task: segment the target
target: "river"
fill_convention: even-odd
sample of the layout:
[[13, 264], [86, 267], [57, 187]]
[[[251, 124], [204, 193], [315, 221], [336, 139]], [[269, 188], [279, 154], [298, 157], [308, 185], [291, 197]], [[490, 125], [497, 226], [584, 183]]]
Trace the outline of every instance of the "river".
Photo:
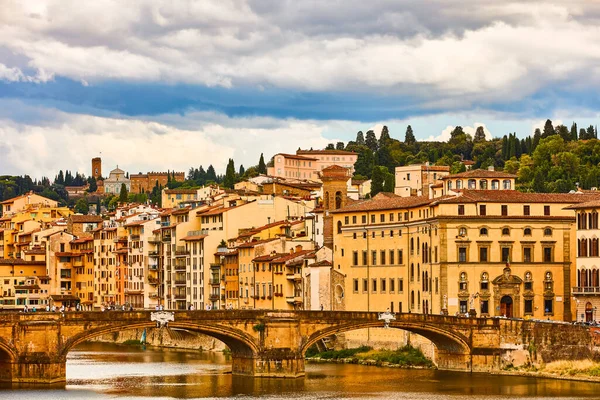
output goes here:
[[139, 348], [98, 343], [80, 345], [68, 354], [66, 386], [55, 388], [0, 389], [0, 400], [10, 400], [89, 399], [93, 400], [120, 399], [150, 399], [238, 398], [251, 399], [267, 397], [274, 399], [326, 399], [349, 398], [377, 399], [488, 400], [506, 400], [515, 398], [548, 399], [581, 399], [600, 398], [600, 384], [570, 381], [507, 376], [498, 376], [425, 370], [407, 370], [355, 365], [331, 364], [307, 364], [305, 379], [257, 379], [233, 376], [229, 373], [230, 365], [225, 356], [219, 353], [183, 351], [151, 348], [144, 350]]

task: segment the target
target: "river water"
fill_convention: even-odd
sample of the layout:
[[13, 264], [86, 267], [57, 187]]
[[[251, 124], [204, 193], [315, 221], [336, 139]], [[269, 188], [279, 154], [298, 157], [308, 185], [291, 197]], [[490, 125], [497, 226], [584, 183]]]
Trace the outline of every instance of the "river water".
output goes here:
[[250, 399], [261, 398], [302, 400], [307, 399], [320, 399], [357, 398], [366, 399], [499, 400], [522, 398], [539, 399], [600, 399], [600, 384], [570, 381], [448, 372], [428, 370], [407, 370], [355, 365], [331, 364], [307, 364], [305, 379], [257, 379], [231, 376], [229, 361], [220, 353], [184, 351], [150, 348], [145, 350], [128, 346], [95, 343], [81, 345], [70, 352], [67, 364], [67, 385], [59, 388], [44, 388], [0, 389], [0, 400], [99, 399], [152, 399], [237, 398]]

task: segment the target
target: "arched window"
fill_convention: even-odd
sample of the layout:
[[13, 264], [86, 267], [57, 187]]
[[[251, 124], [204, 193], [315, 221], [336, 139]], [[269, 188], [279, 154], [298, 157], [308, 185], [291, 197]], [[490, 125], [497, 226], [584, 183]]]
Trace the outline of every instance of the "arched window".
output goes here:
[[419, 254], [420, 248], [420, 240], [421, 239], [417, 238], [417, 254]]
[[527, 271], [524, 276], [524, 289], [525, 291], [529, 291], [533, 290], [532, 275], [533, 274], [529, 271]]
[[531, 236], [532, 233], [531, 228], [525, 228], [524, 231], [524, 236]]
[[410, 254], [413, 255], [414, 253], [414, 238], [411, 238], [410, 241]]
[[411, 292], [411, 309], [414, 309], [415, 298], [414, 294], [414, 290], [412, 291]]
[[506, 190], [510, 190], [511, 188], [511, 180], [507, 179], [505, 180], [503, 180], [503, 189]]
[[452, 181], [449, 180], [447, 183], [447, 188], [448, 190], [452, 190]]
[[480, 235], [483, 236], [487, 236], [488, 234], [488, 229], [484, 227], [480, 229]]
[[581, 287], [586, 287], [588, 286], [587, 271], [585, 268], [579, 270], [578, 279], [578, 286]]
[[456, 188], [458, 189], [462, 189], [462, 180], [457, 180], [456, 183]]
[[487, 190], [488, 186], [488, 181], [486, 180], [480, 180], [479, 185], [479, 189], [482, 190]]
[[545, 275], [544, 281], [544, 285], [545, 291], [550, 292], [554, 291], [553, 290], [553, 281], [552, 274], [550, 271], [546, 271], [544, 277]]
[[487, 272], [483, 272], [481, 275], [480, 288], [482, 291], [485, 290], [489, 290], [489, 276]]
[[338, 221], [337, 228], [337, 233], [340, 234], [342, 233], [342, 222], [340, 221]]
[[325, 210], [328, 210], [329, 208], [329, 192], [325, 192], [324, 197], [324, 206]]
[[502, 235], [505, 236], [509, 236], [510, 234], [510, 229], [507, 227], [506, 227], [502, 229]]
[[599, 255], [599, 239], [597, 238], [593, 238], [591, 239], [590, 252], [590, 256], [593, 257], [598, 257]]
[[414, 263], [411, 263], [410, 272], [410, 280], [413, 281], [414, 281]]
[[552, 229], [548, 227], [547, 226], [544, 230], [544, 236], [552, 236]]
[[337, 191], [335, 195], [335, 209], [338, 209], [342, 207], [342, 193], [341, 191]]
[[592, 214], [592, 224], [591, 229], [598, 229], [598, 213], [595, 211], [593, 211]]
[[468, 182], [468, 189], [473, 190], [477, 189], [476, 188], [476, 180], [474, 179], [469, 179]]
[[498, 190], [499, 188], [499, 181], [497, 180], [492, 180], [491, 183], [491, 189], [494, 190]]

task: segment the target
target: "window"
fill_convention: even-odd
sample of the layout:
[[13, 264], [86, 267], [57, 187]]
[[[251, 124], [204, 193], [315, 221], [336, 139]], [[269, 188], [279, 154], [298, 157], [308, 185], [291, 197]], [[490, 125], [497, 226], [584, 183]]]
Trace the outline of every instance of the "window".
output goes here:
[[363, 293], [366, 293], [368, 290], [368, 282], [366, 278], [363, 278]]
[[510, 190], [511, 188], [511, 180], [503, 180], [503, 189], [506, 190]]
[[482, 262], [487, 262], [488, 260], [488, 247], [480, 247], [479, 250], [479, 261]]
[[367, 252], [368, 251], [364, 250], [362, 252], [362, 265], [367, 265], [368, 263], [368, 259]]
[[467, 260], [467, 248], [465, 247], [459, 247], [458, 251], [459, 259], [458, 261], [461, 262], [466, 262]]
[[488, 229], [486, 228], [481, 228], [480, 231], [480, 235], [483, 236], [487, 236], [488, 234]]
[[389, 221], [392, 222], [394, 221], [394, 215], [395, 214], [391, 213], [389, 215]]
[[530, 247], [524, 247], [523, 250], [523, 262], [529, 263], [532, 262], [532, 248]]
[[375, 215], [371, 215], [371, 223], [375, 223]]
[[385, 278], [381, 278], [380, 281], [380, 288], [382, 293], [385, 293], [387, 289], [386, 287], [387, 279]]
[[500, 261], [508, 263], [510, 260], [510, 247], [502, 247], [501, 250], [501, 254], [502, 260]]
[[380, 263], [381, 265], [385, 265], [386, 263], [386, 252], [385, 250], [381, 250], [380, 253]]
[[480, 180], [479, 186], [480, 190], [487, 190], [488, 183], [487, 180]]
[[464, 271], [460, 273], [459, 290], [462, 291], [467, 291], [467, 275]]
[[553, 262], [553, 248], [551, 247], [545, 247], [544, 246], [543, 251], [544, 262]]
[[527, 291], [532, 291], [533, 289], [532, 275], [531, 272], [527, 271], [525, 274], [524, 285], [524, 290]]
[[549, 216], [550, 214], [550, 207], [549, 205], [545, 205], [544, 208], [544, 216]]
[[552, 315], [553, 313], [553, 300], [551, 299], [544, 299], [544, 314], [547, 315]]
[[484, 216], [486, 215], [486, 205], [480, 205], [479, 208], [479, 215]]
[[365, 215], [363, 215], [361, 219], [362, 220], [362, 224], [366, 224], [367, 220], [367, 216]]
[[377, 265], [377, 253], [376, 251], [372, 251], [372, 266]]
[[523, 215], [525, 216], [529, 216], [530, 214], [530, 206], [528, 205], [524, 205], [523, 208]]
[[460, 229], [459, 227], [459, 236], [463, 236], [463, 237], [467, 235], [467, 229], [465, 227], [461, 227]]
[[502, 229], [502, 235], [505, 236], [509, 236], [510, 234], [510, 229], [507, 227], [506, 227]]
[[372, 280], [372, 293], [376, 293], [377, 291], [377, 280], [378, 279], [374, 278]]
[[525, 299], [524, 304], [524, 311], [525, 315], [532, 315], [533, 313], [533, 300], [531, 299]]
[[390, 291], [392, 294], [395, 290], [395, 280], [394, 278], [390, 278], [389, 281]]
[[482, 300], [481, 303], [481, 308], [480, 313], [483, 314], [489, 314], [489, 300]]
[[531, 236], [532, 233], [531, 228], [525, 228], [524, 231], [524, 236]]
[[383, 223], [385, 222], [385, 214], [380, 214], [380, 222]]
[[357, 234], [355, 231], [353, 234], [353, 239], [356, 239], [357, 238]]
[[550, 228], [545, 228], [544, 231], [544, 236], [552, 236], [552, 229]]
[[457, 180], [456, 183], [456, 188], [458, 189], [462, 189], [462, 180]]
[[468, 189], [473, 190], [477, 189], [476, 188], [476, 180], [474, 179], [469, 179], [468, 182]]
[[352, 216], [352, 224], [356, 224], [357, 222], [357, 218], [356, 216]]
[[344, 220], [344, 224], [347, 225], [349, 224], [349, 216], [345, 216]]
[[393, 250], [389, 250], [389, 261], [390, 265], [394, 265], [395, 263], [395, 251]]
[[353, 265], [358, 265], [358, 253], [357, 251], [353, 251]]
[[458, 215], [465, 215], [465, 210], [464, 205], [460, 204], [459, 206], [458, 204]]
[[501, 205], [501, 215], [503, 216], [507, 216], [508, 214], [508, 206], [506, 205]]
[[403, 263], [403, 250], [398, 250], [398, 264], [402, 265]]

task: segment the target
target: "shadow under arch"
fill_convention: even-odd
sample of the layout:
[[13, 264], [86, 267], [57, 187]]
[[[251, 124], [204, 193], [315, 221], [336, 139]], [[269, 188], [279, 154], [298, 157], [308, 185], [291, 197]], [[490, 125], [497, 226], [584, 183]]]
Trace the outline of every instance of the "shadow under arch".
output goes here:
[[12, 364], [17, 360], [17, 356], [12, 349], [4, 339], [0, 337], [0, 381], [6, 382], [12, 380]]
[[[425, 324], [421, 322], [403, 321], [390, 321], [389, 328], [399, 329], [418, 334], [430, 340], [435, 346], [439, 353], [449, 354], [459, 356], [466, 356], [471, 354], [471, 348], [468, 342], [468, 338], [459, 333], [447, 330], [433, 324]], [[303, 356], [310, 347], [318, 341], [330, 335], [368, 328], [383, 328], [381, 321], [367, 321], [363, 322], [349, 322], [341, 325], [333, 326], [320, 330], [312, 334], [300, 350]]]
[[[182, 329], [198, 333], [212, 337], [226, 344], [232, 352], [232, 356], [245, 357], [254, 357], [259, 351], [259, 345], [255, 342], [254, 338], [242, 331], [236, 330], [216, 324], [185, 322], [172, 322], [167, 326], [170, 328]], [[69, 338], [59, 350], [59, 357], [65, 360], [69, 351], [75, 346], [92, 338], [126, 330], [153, 328], [159, 329], [154, 322], [143, 321], [143, 322], [126, 325], [113, 325], [84, 331]]]

